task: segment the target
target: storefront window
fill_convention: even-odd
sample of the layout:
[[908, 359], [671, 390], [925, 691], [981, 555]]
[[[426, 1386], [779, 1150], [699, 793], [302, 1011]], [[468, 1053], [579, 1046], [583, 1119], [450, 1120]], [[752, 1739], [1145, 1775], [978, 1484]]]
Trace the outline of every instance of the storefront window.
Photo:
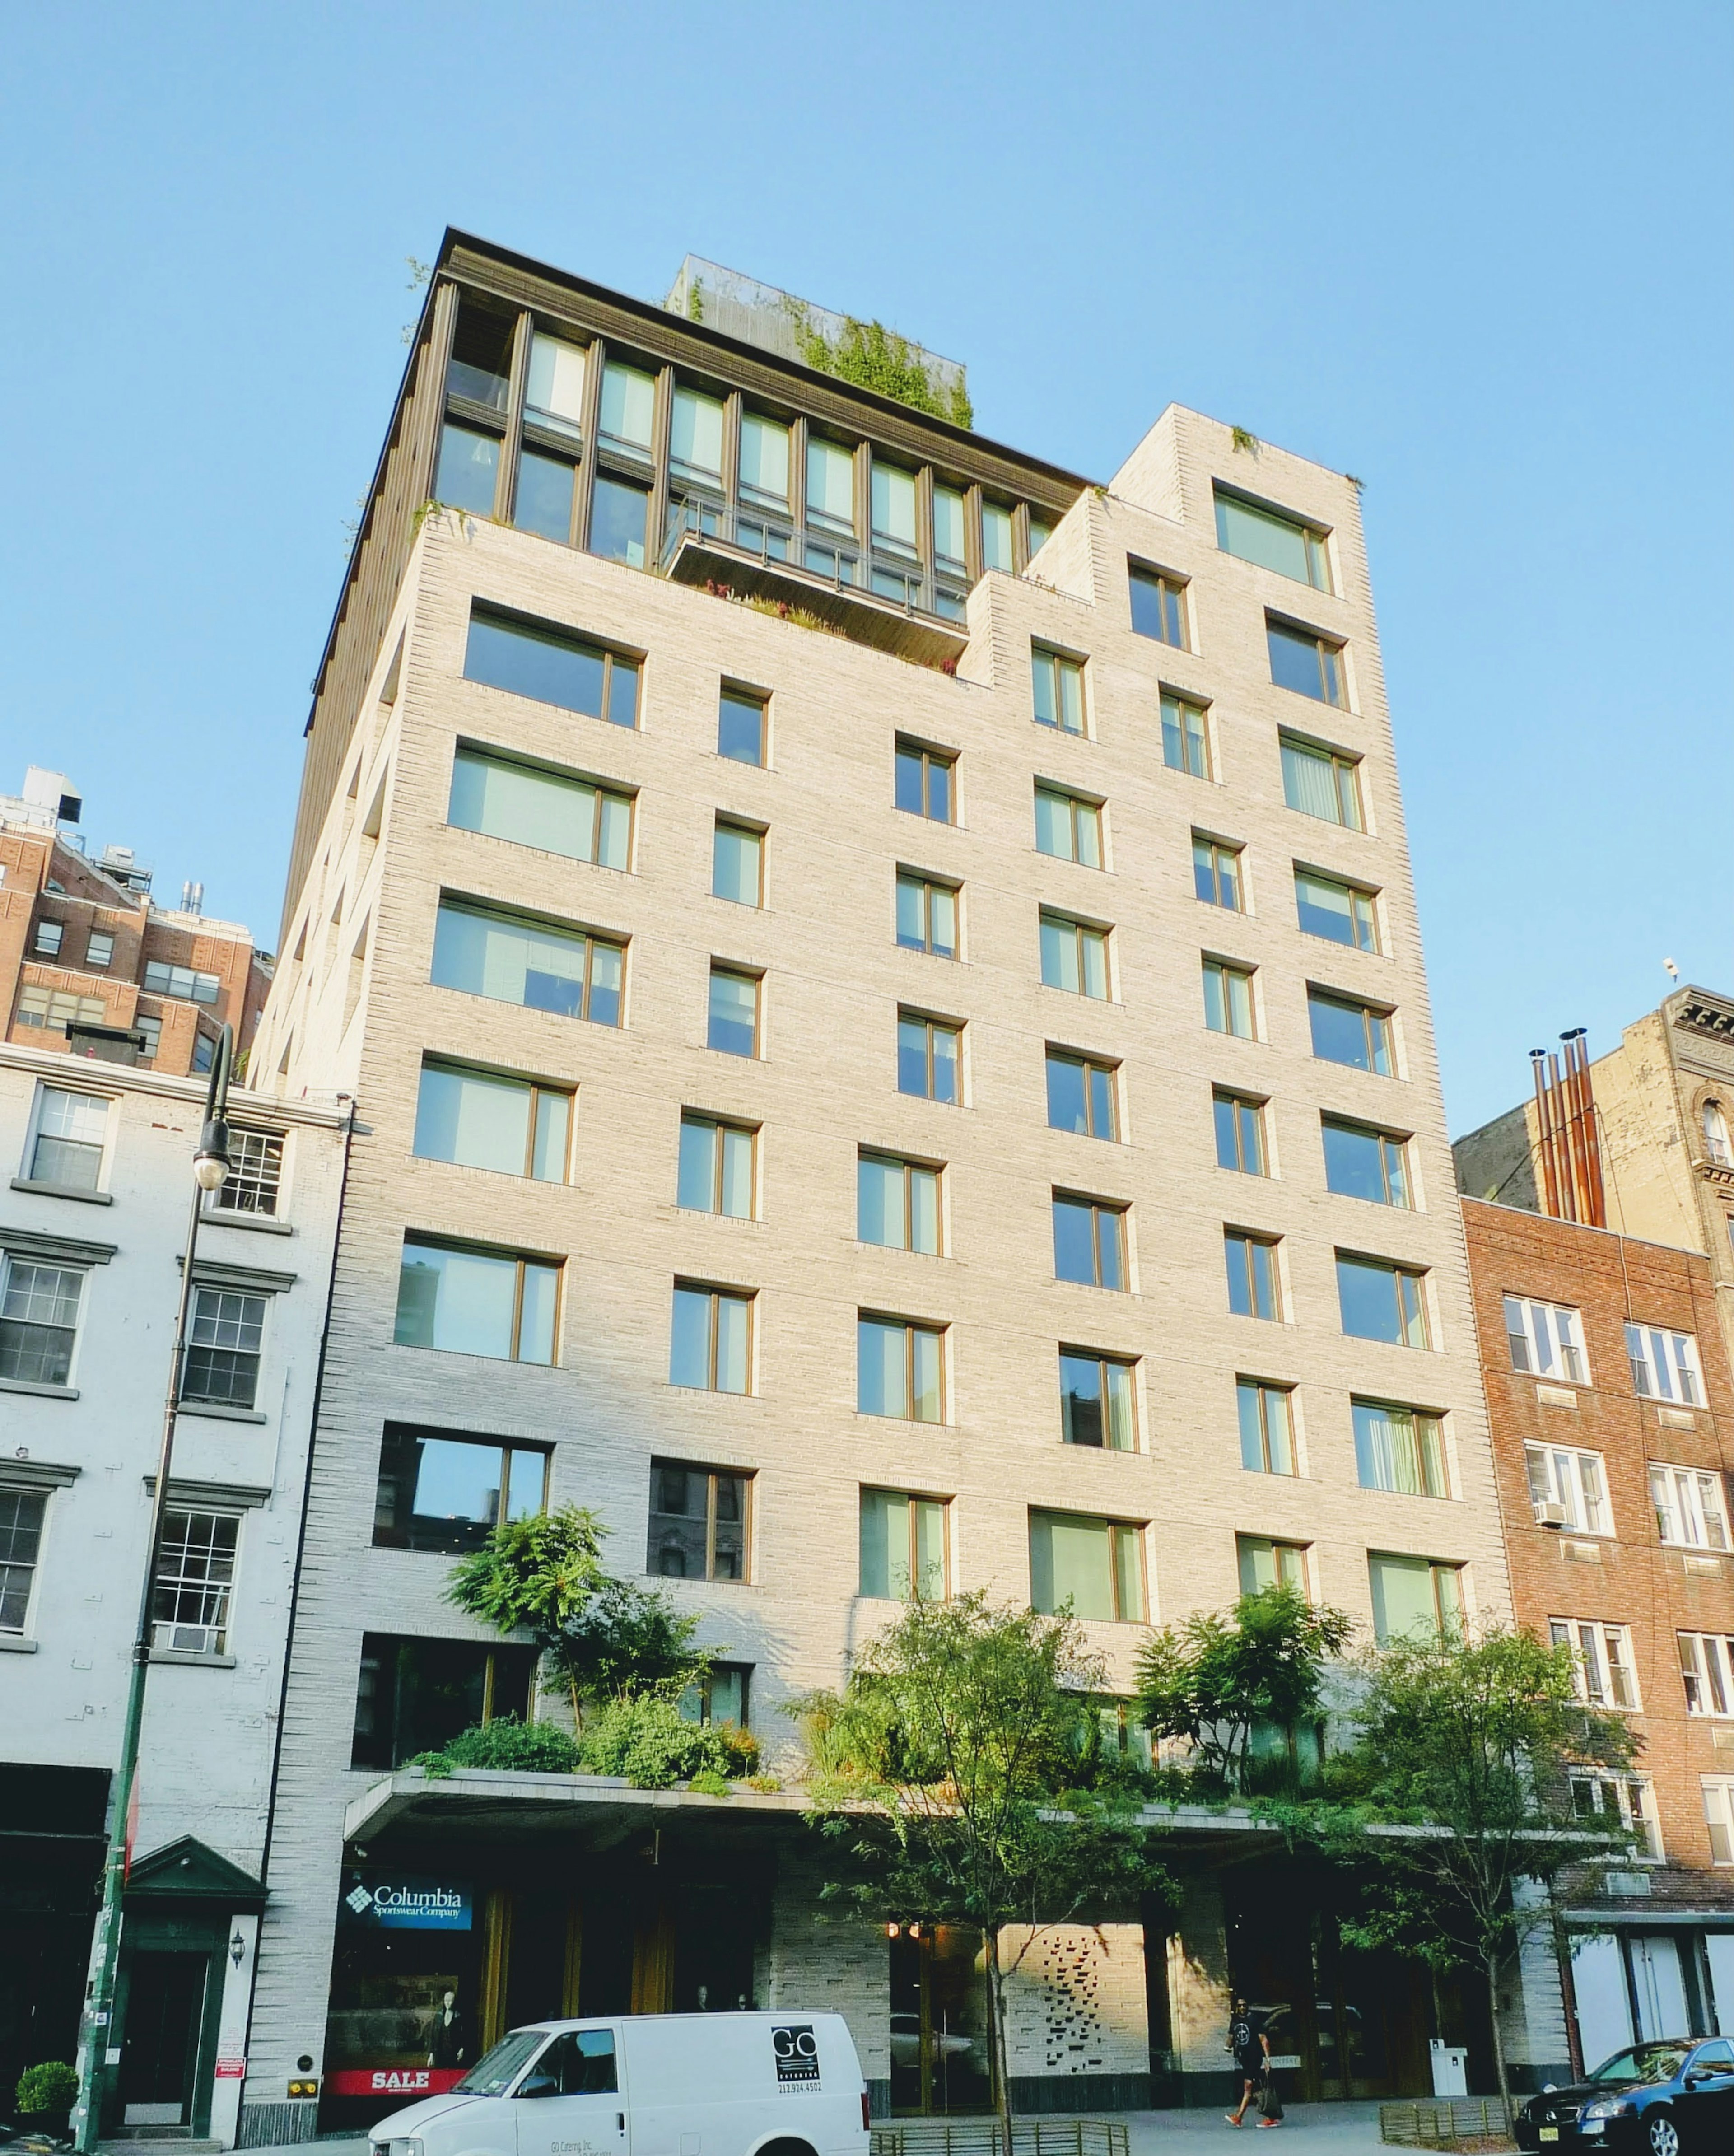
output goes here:
[[339, 1921], [326, 2047], [326, 2088], [330, 2097], [371, 2098], [375, 2112], [452, 2088], [477, 2061], [477, 2019], [483, 1935], [468, 1879], [369, 1869], [345, 1871], [340, 1891]]

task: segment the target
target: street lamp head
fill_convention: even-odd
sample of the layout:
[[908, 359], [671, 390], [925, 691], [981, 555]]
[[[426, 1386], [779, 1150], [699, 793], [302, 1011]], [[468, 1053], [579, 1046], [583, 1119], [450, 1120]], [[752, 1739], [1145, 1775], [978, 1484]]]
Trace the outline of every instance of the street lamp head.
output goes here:
[[221, 1188], [229, 1170], [228, 1124], [219, 1117], [205, 1123], [200, 1143], [193, 1161], [193, 1175], [200, 1188], [207, 1193], [214, 1193]]

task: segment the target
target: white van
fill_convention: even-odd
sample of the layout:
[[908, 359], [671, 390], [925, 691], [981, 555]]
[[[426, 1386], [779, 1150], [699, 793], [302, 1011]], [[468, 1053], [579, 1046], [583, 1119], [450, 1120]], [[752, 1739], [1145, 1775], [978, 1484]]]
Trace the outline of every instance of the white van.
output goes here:
[[380, 2120], [370, 2131], [370, 2156], [869, 2156], [869, 2097], [848, 2025], [839, 2014], [787, 2011], [638, 2016], [547, 2023], [513, 2030], [486, 2053], [450, 2093], [428, 2098]]

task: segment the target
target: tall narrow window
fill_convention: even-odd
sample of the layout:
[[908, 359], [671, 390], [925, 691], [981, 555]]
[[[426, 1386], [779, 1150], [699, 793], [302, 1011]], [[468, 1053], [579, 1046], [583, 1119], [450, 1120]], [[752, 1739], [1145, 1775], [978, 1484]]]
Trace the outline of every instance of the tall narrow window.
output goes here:
[[1242, 848], [1195, 833], [1192, 835], [1195, 895], [1200, 901], [1236, 913], [1245, 910]]
[[510, 357], [514, 325], [509, 315], [490, 313], [466, 303], [459, 306], [445, 385], [449, 394], [499, 414], [505, 412], [509, 400]]
[[64, 935], [64, 924], [59, 921], [42, 920], [36, 924], [33, 955], [44, 958], [57, 957], [60, 953]]
[[648, 488], [598, 475], [593, 485], [588, 550], [595, 554], [640, 569], [646, 567], [646, 535], [649, 496]]
[[255, 1405], [267, 1299], [264, 1296], [196, 1285], [193, 1293], [180, 1396], [182, 1403], [226, 1406], [251, 1411]]
[[46, 1085], [42, 1089], [28, 1176], [29, 1180], [71, 1190], [95, 1191], [99, 1186], [110, 1106], [106, 1099]]
[[1698, 1409], [1705, 1404], [1695, 1338], [1690, 1334], [1629, 1322], [1625, 1327], [1626, 1342], [1634, 1389], [1639, 1395]]
[[623, 945], [583, 932], [482, 909], [449, 898], [442, 900], [438, 916], [430, 978], [434, 984], [613, 1028], [621, 1024], [624, 952]]
[[1438, 1417], [1406, 1407], [1357, 1399], [1352, 1405], [1359, 1482], [1363, 1488], [1444, 1499], [1450, 1495], [1442, 1426]]
[[476, 607], [473, 610], [465, 647], [464, 679], [628, 728], [637, 726], [639, 665], [637, 660], [597, 646], [550, 624], [530, 621]]
[[937, 1424], [945, 1420], [943, 1329], [898, 1319], [863, 1316], [858, 1321], [858, 1409], [864, 1414]]
[[1001, 571], [1009, 574], [1013, 568], [1013, 519], [1010, 510], [985, 500], [982, 506], [982, 564], [984, 571]]
[[1039, 1614], [1054, 1614], [1068, 1607], [1074, 1616], [1088, 1620], [1143, 1622], [1147, 1613], [1141, 1527], [1131, 1523], [1068, 1513], [1032, 1511], [1029, 1516], [1031, 1604]]
[[895, 747], [895, 803], [899, 809], [946, 824], [956, 821], [955, 758], [947, 753], [900, 737]]
[[940, 1171], [935, 1167], [889, 1156], [863, 1152], [858, 1159], [858, 1237], [862, 1242], [926, 1255], [938, 1255], [941, 1246]]
[[722, 483], [724, 405], [720, 400], [689, 388], [675, 388], [670, 415], [669, 475], [675, 480], [721, 490]]
[[739, 490], [742, 501], [752, 506], [787, 511], [789, 495], [790, 434], [785, 424], [746, 412], [741, 420], [739, 454]]
[[40, 1549], [49, 1492], [44, 1491], [0, 1485], [0, 1633], [20, 1635], [26, 1630]]
[[1218, 1167], [1261, 1177], [1269, 1173], [1264, 1131], [1264, 1102], [1222, 1089], [1216, 1089], [1212, 1095]]
[[947, 1503], [942, 1500], [903, 1492], [863, 1487], [859, 1493], [859, 1594], [867, 1598], [907, 1602], [943, 1600], [947, 1595]]
[[848, 536], [854, 531], [854, 458], [850, 449], [809, 434], [807, 454], [806, 515], [808, 524], [829, 532]]
[[240, 1525], [239, 1516], [200, 1508], [170, 1507], [165, 1511], [152, 1585], [151, 1645], [158, 1651], [220, 1656], [227, 1652], [230, 1606]]
[[1393, 1075], [1395, 1067], [1391, 1014], [1376, 1007], [1309, 987], [1308, 1004], [1312, 1052], [1316, 1058], [1383, 1076]]
[[749, 1391], [752, 1295], [677, 1282], [674, 1290], [669, 1383], [679, 1387], [742, 1395]]
[[916, 480], [914, 474], [882, 461], [875, 454], [871, 464], [872, 538], [875, 547], [912, 560], [917, 556], [916, 513]]
[[1183, 581], [1156, 571], [1133, 567], [1129, 571], [1131, 625], [1135, 632], [1177, 649], [1187, 648]]
[[654, 375], [612, 361], [603, 368], [598, 424], [600, 439], [603, 445], [639, 459], [649, 458], [652, 449], [655, 384]]
[[762, 986], [760, 977], [713, 963], [710, 970], [706, 1045], [715, 1050], [753, 1059], [758, 1055]]
[[717, 750], [721, 757], [761, 767], [767, 762], [767, 705], [765, 699], [746, 690], [724, 688], [720, 699]]
[[1279, 1270], [1276, 1240], [1233, 1229], [1224, 1230], [1224, 1247], [1229, 1306], [1232, 1313], [1275, 1322], [1281, 1317]]
[[905, 1012], [899, 1012], [897, 1050], [898, 1088], [900, 1092], [954, 1105], [961, 1101], [961, 1028], [950, 1023]]
[[738, 904], [756, 908], [762, 907], [765, 834], [762, 830], [718, 817], [715, 824], [711, 895]]
[[1091, 1199], [1054, 1194], [1053, 1225], [1056, 1279], [1121, 1292], [1127, 1289], [1126, 1209]]
[[1108, 931], [1065, 916], [1043, 911], [1039, 924], [1041, 977], [1044, 985], [1099, 999], [1107, 999], [1110, 994]]
[[1062, 1348], [1059, 1352], [1063, 1437], [1069, 1445], [1131, 1452], [1136, 1445], [1134, 1365], [1127, 1360], [1080, 1349]]
[[546, 1365], [555, 1361], [560, 1266], [547, 1261], [406, 1235], [403, 1250], [394, 1337], [396, 1344]]
[[895, 886], [896, 940], [899, 947], [953, 959], [958, 952], [958, 892], [956, 886], [911, 870], [899, 869]]
[[967, 567], [966, 505], [964, 495], [956, 490], [936, 483], [931, 495], [935, 564], [961, 576]]
[[1412, 1205], [1405, 1139], [1384, 1132], [1328, 1116], [1321, 1119], [1327, 1188], [1333, 1193], [1404, 1209]]
[[1298, 1471], [1293, 1433], [1291, 1389], [1244, 1377], [1237, 1379], [1237, 1399], [1243, 1469], [1254, 1472], [1293, 1476]]
[[1160, 700], [1163, 760], [1166, 766], [1203, 780], [1211, 777], [1208, 723], [1204, 707], [1171, 694], [1164, 693]]
[[1083, 665], [1080, 660], [1036, 646], [1032, 654], [1034, 710], [1036, 722], [1080, 737], [1086, 731]]
[[1309, 629], [1270, 619], [1266, 622], [1272, 683], [1338, 708], [1347, 707], [1342, 647], [1335, 641]]
[[1721, 1105], [1713, 1100], [1704, 1102], [1701, 1113], [1701, 1126], [1703, 1134], [1706, 1157], [1712, 1164], [1722, 1167], [1734, 1166], [1734, 1149], [1731, 1149], [1727, 1122]]
[[1364, 829], [1359, 776], [1359, 760], [1331, 749], [1285, 735], [1280, 737], [1280, 756], [1285, 803], [1290, 808], [1358, 831]]
[[0, 1377], [24, 1383], [64, 1387], [68, 1382], [76, 1334], [85, 1274], [82, 1270], [36, 1263], [15, 1255], [0, 1255]]
[[531, 338], [526, 395], [526, 419], [531, 424], [575, 439], [580, 437], [582, 424], [587, 354], [583, 349], [538, 332]]
[[751, 1476], [661, 1460], [652, 1460], [647, 1571], [659, 1577], [739, 1583], [749, 1579]]
[[1218, 548], [1226, 552], [1323, 591], [1331, 590], [1326, 534], [1319, 529], [1285, 513], [1218, 489], [1214, 495]]
[[743, 1219], [755, 1218], [755, 1163], [757, 1133], [755, 1130], [687, 1112], [680, 1122], [676, 1204], [683, 1209]]
[[493, 515], [500, 448], [498, 437], [448, 420], [443, 426], [434, 492], [442, 505], [478, 516], [488, 517]]
[[1035, 791], [1036, 844], [1039, 853], [1098, 869], [1104, 865], [1101, 832], [1102, 810], [1100, 803], [1038, 783]]
[[1338, 1251], [1336, 1260], [1342, 1330], [1348, 1336], [1421, 1348], [1429, 1347], [1422, 1273], [1383, 1260], [1352, 1256]]
[[1212, 1031], [1250, 1039], [1255, 1035], [1252, 971], [1221, 960], [1206, 958], [1203, 964], [1203, 981], [1207, 1024]]
[[452, 826], [622, 871], [629, 867], [634, 810], [633, 796], [582, 779], [460, 746], [455, 755], [447, 819]]
[[1368, 1562], [1376, 1639], [1382, 1647], [1404, 1640], [1424, 1641], [1455, 1637], [1461, 1632], [1464, 1609], [1461, 1567], [1415, 1557], [1369, 1554]]
[[1049, 1127], [1110, 1141], [1118, 1141], [1116, 1066], [1049, 1047], [1045, 1058]]

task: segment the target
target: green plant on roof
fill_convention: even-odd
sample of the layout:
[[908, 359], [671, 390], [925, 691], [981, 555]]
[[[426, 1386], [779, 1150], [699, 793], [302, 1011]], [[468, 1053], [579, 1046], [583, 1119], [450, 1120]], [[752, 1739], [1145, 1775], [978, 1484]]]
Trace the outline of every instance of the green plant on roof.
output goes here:
[[1256, 457], [1261, 446], [1259, 438], [1249, 430], [1236, 425], [1231, 429], [1232, 446], [1235, 451], [1244, 451]]
[[702, 322], [704, 319], [703, 295], [703, 279], [695, 276], [689, 286], [686, 309], [688, 319], [695, 322]]
[[967, 429], [973, 425], [972, 407], [962, 378], [947, 384], [929, 372], [919, 348], [877, 320], [869, 322], [845, 316], [842, 331], [833, 341], [816, 325], [808, 309], [799, 300], [785, 300], [801, 357], [808, 366]]

